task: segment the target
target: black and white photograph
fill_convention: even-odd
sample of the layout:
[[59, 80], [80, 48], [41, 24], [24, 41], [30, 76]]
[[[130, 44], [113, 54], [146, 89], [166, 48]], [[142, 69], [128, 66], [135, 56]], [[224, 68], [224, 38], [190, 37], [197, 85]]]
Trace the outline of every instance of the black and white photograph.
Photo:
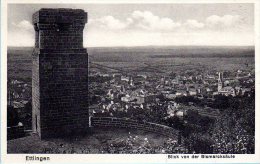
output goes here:
[[[23, 160], [28, 162], [49, 160], [48, 154], [166, 154], [165, 159], [176, 154], [199, 154], [203, 158], [233, 158], [232, 155], [256, 155], [256, 73], [256, 58], [255, 3], [249, 3], [180, 3], [176, 3], [72, 3], [7, 3], [6, 56], [6, 106], [1, 112], [6, 111], [5, 130], [6, 154], [32, 154]], [[35, 154], [46, 156], [41, 158]]]

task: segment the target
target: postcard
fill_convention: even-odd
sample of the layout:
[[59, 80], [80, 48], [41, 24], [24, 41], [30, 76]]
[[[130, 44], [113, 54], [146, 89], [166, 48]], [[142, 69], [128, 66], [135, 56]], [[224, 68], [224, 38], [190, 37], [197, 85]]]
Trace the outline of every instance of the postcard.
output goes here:
[[1, 2], [1, 163], [155, 163], [260, 163], [259, 148], [259, 110], [260, 104], [256, 101], [259, 97], [259, 63], [260, 59], [259, 48], [259, 15], [260, 3], [256, 0], [187, 1], [153, 0], [132, 1], [120, 0], [116, 1], [60, 0], [55, 1], [7, 0]]

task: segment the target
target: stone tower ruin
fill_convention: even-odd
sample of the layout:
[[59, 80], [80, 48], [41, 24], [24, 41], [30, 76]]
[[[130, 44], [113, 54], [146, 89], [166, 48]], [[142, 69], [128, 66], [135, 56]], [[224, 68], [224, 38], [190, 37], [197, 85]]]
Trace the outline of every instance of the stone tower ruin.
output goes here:
[[33, 14], [33, 22], [35, 30], [35, 46], [32, 58], [33, 63], [32, 74], [32, 123], [33, 131], [37, 132], [41, 138], [45, 138], [68, 135], [74, 134], [77, 132], [83, 132], [88, 130], [89, 123], [88, 104], [88, 57], [87, 50], [83, 46], [83, 31], [84, 27], [87, 22], [87, 13], [79, 9], [40, 9], [39, 11]]

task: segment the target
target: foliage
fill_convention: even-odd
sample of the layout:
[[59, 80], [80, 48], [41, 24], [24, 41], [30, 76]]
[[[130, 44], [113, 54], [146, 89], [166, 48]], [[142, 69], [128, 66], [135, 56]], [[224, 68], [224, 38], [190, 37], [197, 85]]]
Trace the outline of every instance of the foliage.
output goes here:
[[254, 153], [254, 146], [255, 118], [255, 102], [250, 100], [250, 98], [243, 98], [239, 99], [233, 98], [229, 100], [230, 102], [230, 107], [223, 111], [221, 116], [216, 121], [216, 122], [212, 128], [212, 138], [214, 141], [214, 153]]
[[180, 97], [176, 97], [175, 100], [178, 104], [179, 103], [186, 104], [186, 105], [190, 102], [192, 102], [196, 104], [200, 103], [201, 101], [193, 96], [182, 96]]

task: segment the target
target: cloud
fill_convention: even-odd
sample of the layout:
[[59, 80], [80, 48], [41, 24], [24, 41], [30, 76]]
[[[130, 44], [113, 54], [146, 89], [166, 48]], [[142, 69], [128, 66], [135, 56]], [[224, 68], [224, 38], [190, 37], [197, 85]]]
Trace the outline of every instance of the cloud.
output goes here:
[[131, 24], [130, 20], [124, 21], [126, 22], [120, 21], [121, 20], [115, 18], [112, 16], [104, 16], [104, 17], [97, 19], [96, 22], [97, 22], [102, 26], [100, 27], [107, 28], [108, 28], [112, 30], [116, 30], [125, 29], [129, 24], [130, 22]]
[[221, 17], [221, 16], [216, 15], [212, 15], [208, 17], [207, 16], [205, 23], [206, 21], [207, 26], [210, 27], [233, 27], [241, 23], [242, 23], [242, 17], [238, 15], [225, 15]]
[[[242, 17], [238, 15], [226, 15], [222, 16], [216, 15], [212, 15], [199, 20], [192, 18], [179, 21], [174, 21], [174, 19], [169, 17], [161, 17], [149, 11], [139, 11], [137, 10], [130, 13], [128, 17], [118, 19], [112, 16], [108, 16], [91, 20], [90, 26], [94, 27], [90, 31], [88, 27], [84, 36], [84, 46], [129, 46], [162, 45], [253, 45], [254, 43], [253, 31], [241, 27], [249, 27], [242, 21]], [[107, 29], [111, 30], [108, 33]]]
[[17, 23], [13, 22], [11, 24], [12, 27], [8, 30], [8, 45], [11, 46], [33, 46], [34, 44], [34, 37], [35, 33], [34, 32], [34, 28], [32, 24], [28, 21], [27, 20], [23, 20]]
[[174, 30], [174, 28], [182, 26], [180, 25], [182, 24], [178, 22], [174, 22], [172, 19], [165, 17], [160, 18], [160, 17], [153, 14], [152, 12], [148, 11], [134, 11], [131, 16], [132, 16], [133, 22], [136, 23], [136, 26], [146, 30], [157, 31], [155, 30], [160, 30], [165, 31]]
[[88, 26], [96, 30], [100, 28], [108, 30], [116, 31], [121, 30], [130, 30], [150, 32], [168, 32], [166, 33], [175, 32], [184, 32], [182, 31], [190, 32], [200, 30], [220, 30], [225, 31], [238, 29], [242, 29], [245, 25], [241, 16], [237, 15], [226, 15], [222, 16], [214, 15], [209, 16], [200, 21], [194, 19], [190, 19], [179, 21], [175, 21], [171, 18], [167, 17], [161, 17], [154, 14], [150, 11], [142, 11], [136, 10], [131, 13], [126, 19], [121, 20], [116, 18], [112, 16], [106, 16], [96, 19], [90, 19]]
[[176, 28], [181, 26], [181, 22], [175, 22], [171, 19], [166, 17], [160, 17], [153, 14], [152, 12], [148, 11], [133, 11], [131, 15], [127, 18], [124, 20], [120, 20], [112, 16], [106, 16], [96, 19], [90, 19], [89, 22], [89, 26], [93, 26], [98, 27], [105, 29], [115, 30], [130, 29], [140, 30], [159, 31], [170, 31], [175, 29]]
[[[239, 27], [248, 27], [243, 21], [242, 17], [238, 15], [225, 15], [223, 16], [213, 15], [197, 20], [192, 18], [180, 21], [176, 21], [172, 18], [168, 17], [161, 17], [149, 11], [133, 11], [126, 17], [117, 17], [110, 15], [99, 17], [95, 19], [90, 19], [84, 30], [84, 46], [133, 46], [156, 45], [250, 45], [254, 44], [254, 39], [253, 30], [245, 30]], [[19, 22], [14, 22], [9, 25], [11, 25], [8, 30], [8, 46], [34, 46], [34, 31], [33, 26], [28, 20], [23, 20]], [[236, 32], [241, 31], [243, 32]]]
[[30, 22], [26, 20], [23, 20], [18, 23], [17, 24], [13, 22], [12, 25], [16, 27], [17, 28], [21, 28], [19, 29], [31, 31], [34, 30], [33, 26]]
[[205, 24], [193, 19], [191, 19], [187, 20], [184, 24], [186, 26], [189, 28], [195, 29], [193, 28], [200, 29], [205, 27]]

